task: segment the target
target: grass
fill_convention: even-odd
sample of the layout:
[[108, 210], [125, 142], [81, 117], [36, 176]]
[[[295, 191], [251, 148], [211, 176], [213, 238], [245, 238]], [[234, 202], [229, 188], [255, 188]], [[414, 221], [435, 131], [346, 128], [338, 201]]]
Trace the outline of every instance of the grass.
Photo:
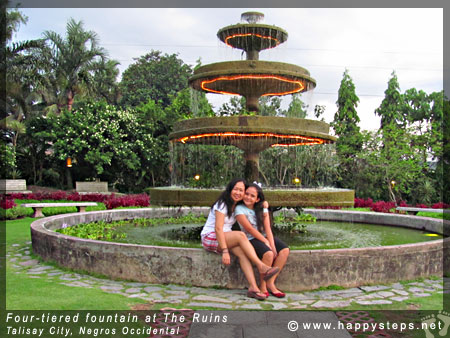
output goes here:
[[[122, 310], [129, 309], [134, 305], [138, 303], [142, 303], [143, 300], [129, 299], [119, 295], [111, 294], [105, 294], [103, 291], [95, 289], [83, 289], [83, 292], [76, 288], [55, 283], [44, 279], [34, 278], [30, 278], [24, 273], [16, 273], [7, 263], [6, 272], [7, 276], [6, 281], [6, 306], [8, 310], [19, 309], [36, 310], [40, 309], [55, 310]], [[34, 218], [25, 218], [20, 220], [6, 221], [6, 243], [8, 247], [14, 244], [24, 244], [30, 240], [30, 225]]]
[[450, 213], [446, 213], [428, 212], [418, 212], [417, 215], [418, 216], [436, 218], [441, 219], [450, 220]]

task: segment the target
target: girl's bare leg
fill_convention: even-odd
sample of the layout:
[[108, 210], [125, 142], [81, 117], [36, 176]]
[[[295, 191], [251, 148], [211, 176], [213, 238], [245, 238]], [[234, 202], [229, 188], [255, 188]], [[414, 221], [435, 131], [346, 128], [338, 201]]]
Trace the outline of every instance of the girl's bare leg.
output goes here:
[[241, 268], [249, 284], [249, 291], [261, 292], [259, 288], [258, 288], [254, 274], [253, 267], [250, 261], [242, 249], [238, 246], [235, 247], [231, 249], [230, 249], [233, 254], [238, 257], [240, 265]]
[[258, 257], [253, 247], [246, 236], [242, 231], [232, 231], [228, 232], [224, 232], [225, 238], [228, 248], [240, 247], [250, 261], [254, 263], [260, 273], [264, 273], [268, 271], [272, 267], [263, 263]]
[[274, 267], [279, 267], [280, 271], [277, 273], [266, 282], [266, 287], [271, 290], [269, 291], [276, 292], [274, 293], [279, 292], [275, 285], [275, 281], [281, 271], [285, 265], [288, 258], [290, 252], [290, 248], [285, 248], [279, 252], [273, 264]]
[[[273, 261], [273, 253], [272, 251], [268, 251], [263, 255], [262, 260], [262, 262], [267, 265], [270, 266], [272, 265]], [[268, 291], [267, 288], [266, 283], [268, 283], [264, 280], [262, 275], [260, 275], [260, 288], [261, 292], [265, 293]], [[270, 278], [273, 279], [273, 278], [274, 277]]]

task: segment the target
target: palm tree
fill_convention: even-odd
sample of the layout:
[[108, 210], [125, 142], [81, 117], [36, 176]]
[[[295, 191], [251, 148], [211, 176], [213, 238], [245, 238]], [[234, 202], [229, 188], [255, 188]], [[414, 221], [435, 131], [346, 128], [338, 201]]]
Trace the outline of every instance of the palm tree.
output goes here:
[[99, 62], [104, 62], [106, 55], [106, 51], [98, 45], [98, 37], [95, 32], [84, 30], [82, 21], [77, 22], [71, 18], [67, 24], [67, 30], [65, 39], [54, 31], [44, 31], [44, 37], [46, 41], [46, 46], [42, 51], [42, 57], [46, 59], [48, 63], [48, 69], [47, 84], [41, 89], [41, 93], [48, 104], [53, 106], [59, 112], [64, 108], [71, 110], [76, 95], [88, 92], [92, 89], [90, 85], [94, 82], [90, 80]]

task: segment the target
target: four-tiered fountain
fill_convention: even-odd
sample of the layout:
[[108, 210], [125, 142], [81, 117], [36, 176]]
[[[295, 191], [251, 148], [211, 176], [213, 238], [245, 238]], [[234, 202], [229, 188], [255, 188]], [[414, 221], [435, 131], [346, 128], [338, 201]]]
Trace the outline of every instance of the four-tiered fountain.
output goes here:
[[[259, 60], [259, 52], [266, 49], [273, 48], [286, 41], [288, 36], [287, 32], [278, 27], [259, 23], [264, 17], [263, 13], [253, 12], [242, 13], [241, 18], [248, 22], [224, 27], [217, 32], [218, 38], [229, 46], [246, 51], [246, 60], [215, 63], [199, 67], [189, 81], [189, 85], [194, 89], [208, 93], [240, 95], [246, 98], [246, 110], [255, 114], [223, 117], [196, 118], [177, 122], [169, 137], [171, 141], [187, 144], [232, 145], [244, 151], [245, 164], [244, 175], [248, 181], [259, 181], [259, 156], [262, 151], [270, 147], [286, 147], [332, 143], [337, 139], [329, 134], [329, 125], [324, 122], [306, 119], [269, 116], [260, 116], [258, 100], [263, 96], [279, 96], [304, 92], [314, 88], [316, 83], [307, 70], [298, 66], [285, 63]], [[266, 196], [272, 206], [289, 206], [293, 207], [316, 206], [353, 206], [354, 191], [338, 189], [278, 189], [266, 191]], [[170, 187], [150, 189], [152, 203], [163, 205], [210, 205], [217, 198], [219, 189], [186, 189]]]

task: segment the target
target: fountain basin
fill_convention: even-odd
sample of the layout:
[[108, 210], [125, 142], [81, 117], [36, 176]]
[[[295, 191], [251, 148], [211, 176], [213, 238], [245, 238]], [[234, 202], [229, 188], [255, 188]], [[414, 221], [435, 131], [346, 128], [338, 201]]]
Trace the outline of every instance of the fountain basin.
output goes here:
[[[264, 194], [266, 199], [272, 207], [312, 207], [329, 206], [352, 207], [354, 204], [354, 190], [338, 189], [290, 189], [280, 190], [265, 189]], [[174, 187], [159, 187], [149, 189], [150, 198], [153, 205], [168, 206], [211, 206], [217, 199], [223, 189], [194, 189]]]
[[[237, 261], [234, 257], [230, 267], [222, 266], [220, 256], [201, 249], [164, 247], [115, 243], [84, 239], [63, 235], [54, 231], [64, 224], [73, 225], [101, 220], [113, 220], [158, 217], [169, 217], [190, 212], [196, 214], [209, 212], [209, 208], [198, 208], [158, 209], [152, 208], [111, 210], [59, 215], [36, 220], [31, 225], [31, 233], [33, 252], [48, 261], [53, 261], [68, 268], [100, 274], [114, 278], [161, 284], [185, 284], [204, 287], [220, 286], [226, 288], [244, 288], [247, 284]], [[421, 243], [391, 246], [347, 249], [292, 251], [286, 266], [278, 280], [279, 288], [288, 291], [299, 291], [334, 285], [353, 287], [375, 283], [386, 283], [435, 275], [442, 276], [443, 271], [450, 273], [449, 254], [449, 238]], [[393, 226], [413, 227], [448, 235], [450, 231], [450, 222], [415, 216], [313, 209], [307, 211], [320, 219], [342, 219], [373, 223], [389, 224]]]

